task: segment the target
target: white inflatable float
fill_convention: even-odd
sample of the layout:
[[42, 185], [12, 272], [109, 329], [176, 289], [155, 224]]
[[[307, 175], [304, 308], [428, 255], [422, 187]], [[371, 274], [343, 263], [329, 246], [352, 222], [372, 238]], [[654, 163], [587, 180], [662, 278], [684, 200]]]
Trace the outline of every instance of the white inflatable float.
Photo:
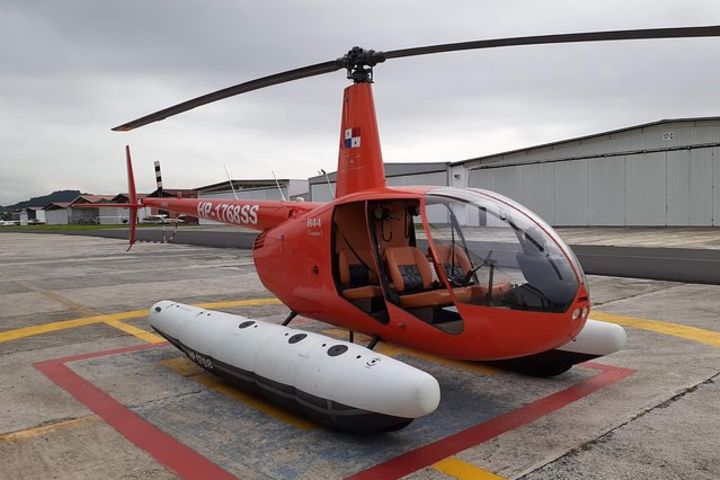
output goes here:
[[552, 350], [528, 356], [492, 362], [488, 363], [519, 372], [537, 376], [548, 377], [560, 374], [570, 369], [574, 365], [619, 351], [623, 348], [626, 340], [626, 334], [624, 329], [618, 325], [600, 321], [588, 319], [584, 327], [574, 339]]
[[433, 412], [439, 404], [440, 390], [437, 380], [429, 374], [404, 363], [361, 346], [322, 335], [222, 312], [207, 310], [170, 301], [162, 301], [151, 307], [149, 321], [153, 328], [202, 368], [243, 388], [260, 394], [281, 405], [301, 412], [321, 423], [337, 429], [358, 432], [380, 432], [402, 428], [417, 418]]

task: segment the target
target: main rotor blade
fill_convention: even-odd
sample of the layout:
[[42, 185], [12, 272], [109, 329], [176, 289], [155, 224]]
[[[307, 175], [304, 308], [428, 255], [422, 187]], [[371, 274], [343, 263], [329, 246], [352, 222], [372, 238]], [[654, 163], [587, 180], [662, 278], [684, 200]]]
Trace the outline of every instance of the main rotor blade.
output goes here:
[[332, 72], [344, 68], [343, 64], [338, 64], [337, 59], [275, 74], [243, 83], [204, 95], [161, 110], [116, 127], [112, 128], [113, 131], [128, 131], [192, 109], [210, 103], [243, 93], [282, 83]]
[[448, 44], [443, 44], [386, 51], [384, 55], [386, 59], [398, 58], [428, 54], [477, 49], [513, 46], [562, 43], [572, 43], [602, 41], [645, 39], [674, 38], [720, 36], [720, 26], [705, 26], [701, 27], [690, 27], [643, 29], [547, 35], [505, 38], [474, 41]]
[[437, 53], [511, 46], [622, 40], [674, 38], [720, 36], [720, 25], [719, 26], [663, 28], [563, 34], [493, 39], [401, 49], [384, 52], [367, 51], [356, 47], [342, 58], [295, 69], [253, 80], [210, 93], [142, 117], [111, 129], [115, 131], [126, 131], [155, 122], [200, 106], [236, 95], [282, 83], [332, 72], [345, 68], [349, 70], [365, 68], [383, 62], [387, 59], [398, 58]]

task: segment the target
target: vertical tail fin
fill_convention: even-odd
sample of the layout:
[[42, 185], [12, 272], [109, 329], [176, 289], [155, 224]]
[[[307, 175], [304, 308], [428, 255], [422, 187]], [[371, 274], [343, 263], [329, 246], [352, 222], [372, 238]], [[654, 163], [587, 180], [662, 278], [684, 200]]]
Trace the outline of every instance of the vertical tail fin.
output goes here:
[[385, 187], [386, 183], [372, 91], [370, 83], [357, 83], [346, 88], [344, 92], [340, 144], [336, 185], [336, 198], [352, 193], [369, 189]]
[[[128, 252], [136, 242], [137, 213], [140, 206], [138, 200], [135, 184], [133, 170], [129, 145], [126, 145], [127, 179], [128, 177], [129, 207], [130, 212], [129, 219], [129, 241]], [[159, 172], [159, 167], [155, 170]]]

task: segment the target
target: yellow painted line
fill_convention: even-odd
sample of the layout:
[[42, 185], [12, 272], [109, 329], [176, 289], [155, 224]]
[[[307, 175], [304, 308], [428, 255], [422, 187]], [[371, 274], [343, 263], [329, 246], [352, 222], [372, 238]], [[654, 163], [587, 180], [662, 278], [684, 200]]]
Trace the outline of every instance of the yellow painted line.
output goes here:
[[123, 322], [118, 320], [110, 320], [103, 322], [108, 325], [118, 329], [149, 343], [162, 343], [166, 341], [163, 337], [135, 326]]
[[[495, 375], [497, 371], [495, 368], [475, 362], [457, 360], [445, 358], [435, 355], [422, 352], [409, 348], [385, 342], [380, 342], [375, 350], [385, 355], [392, 357], [404, 354], [417, 358], [429, 361], [433, 363], [440, 364], [454, 368], [458, 368], [489, 376]], [[334, 329], [326, 329], [321, 332], [327, 335], [347, 341], [347, 331], [342, 329], [332, 328]]]
[[432, 362], [438, 364], [440, 364], [454, 368], [458, 368], [489, 376], [494, 376], [497, 372], [495, 368], [475, 362], [450, 359], [406, 348], [393, 345], [384, 345], [380, 348], [381, 353], [385, 353], [385, 349], [392, 349], [396, 351], [395, 355], [400, 354], [405, 354]]
[[279, 305], [283, 303], [276, 298], [272, 297], [260, 298], [243, 300], [225, 301], [215, 302], [196, 304], [197, 307], [212, 309], [213, 308], [228, 308], [249, 306], [262, 305]]
[[[53, 322], [40, 325], [26, 327], [0, 332], [0, 343], [51, 332], [90, 325], [104, 322], [117, 328], [120, 328], [111, 322], [146, 317], [148, 310], [143, 309], [104, 315], [97, 315], [76, 319]], [[195, 305], [204, 308], [226, 308], [241, 307], [257, 305], [271, 305], [282, 304], [277, 298], [259, 298], [255, 299], [205, 303]]]
[[73, 328], [115, 320], [125, 320], [135, 318], [139, 318], [147, 315], [147, 310], [144, 309], [106, 315], [99, 315], [77, 319], [54, 322], [6, 331], [0, 332], [0, 343], [50, 332]]
[[0, 435], [0, 442], [13, 441], [20, 441], [29, 439], [35, 437], [45, 435], [56, 430], [67, 428], [78, 428], [98, 421], [98, 417], [94, 415], [92, 415], [41, 426], [4, 434]]
[[309, 430], [317, 428], [317, 425], [301, 417], [268, 403], [265, 399], [254, 396], [232, 387], [224, 383], [220, 380], [207, 373], [185, 357], [178, 357], [162, 361], [160, 363], [184, 376], [192, 379], [214, 391], [216, 391], [233, 399], [237, 400], [254, 409], [262, 412], [280, 421], [291, 425], [302, 430]]
[[624, 316], [597, 311], [593, 311], [591, 315], [593, 319], [617, 324], [623, 326], [645, 330], [686, 339], [715, 347], [720, 347], [720, 332], [668, 322]]
[[460, 460], [455, 457], [448, 457], [432, 465], [434, 469], [450, 477], [460, 480], [504, 480], [503, 478], [491, 472]]

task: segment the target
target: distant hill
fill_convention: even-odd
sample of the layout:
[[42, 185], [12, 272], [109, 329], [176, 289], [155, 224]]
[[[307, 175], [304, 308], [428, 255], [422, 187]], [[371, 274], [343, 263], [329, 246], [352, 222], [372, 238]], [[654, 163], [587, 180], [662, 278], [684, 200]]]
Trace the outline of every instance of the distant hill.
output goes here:
[[34, 197], [26, 201], [20, 202], [14, 205], [0, 207], [5, 210], [13, 210], [33, 206], [44, 206], [52, 202], [69, 202], [75, 199], [82, 192], [78, 190], [62, 190], [60, 191], [56, 191], [48, 195], [36, 197]]

